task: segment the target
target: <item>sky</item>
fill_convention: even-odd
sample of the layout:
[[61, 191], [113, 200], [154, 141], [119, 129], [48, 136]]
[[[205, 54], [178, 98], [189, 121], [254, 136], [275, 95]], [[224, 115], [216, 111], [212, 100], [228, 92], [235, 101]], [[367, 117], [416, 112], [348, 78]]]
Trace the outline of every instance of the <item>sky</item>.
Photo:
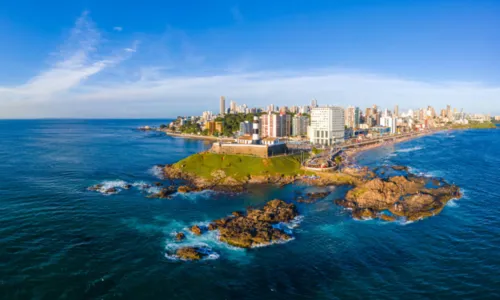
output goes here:
[[362, 108], [375, 104], [390, 109], [397, 104], [402, 109], [413, 109], [430, 105], [439, 110], [448, 104], [472, 113], [500, 114], [500, 1], [496, 0], [420, 0], [416, 1], [394, 0], [364, 1], [360, 0], [228, 1], [224, 0], [170, 1], [66, 1], [0, 0], [0, 118], [164, 118], [197, 114], [207, 110], [218, 112], [220, 96], [250, 106], [262, 107], [272, 104], [279, 106], [306, 105], [314, 98], [322, 105], [358, 106]]

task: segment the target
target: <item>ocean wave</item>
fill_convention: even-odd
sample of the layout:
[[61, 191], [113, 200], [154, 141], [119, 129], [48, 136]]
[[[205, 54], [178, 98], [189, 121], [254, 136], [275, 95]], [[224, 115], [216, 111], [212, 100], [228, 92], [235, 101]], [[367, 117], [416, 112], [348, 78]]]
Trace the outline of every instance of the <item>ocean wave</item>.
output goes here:
[[457, 202], [455, 201], [458, 199], [453, 199], [449, 201], [446, 204], [447, 207], [457, 207], [459, 206]]
[[163, 170], [164, 169], [160, 166], [156, 165], [149, 169], [149, 173], [158, 178], [159, 179], [164, 180], [165, 178]]
[[420, 146], [416, 146], [416, 147], [401, 149], [395, 151], [395, 152], [400, 153], [406, 153], [420, 150], [424, 149], [424, 148]]
[[[88, 190], [92, 190], [100, 193], [104, 195], [111, 195], [116, 194], [123, 190], [124, 189], [128, 189], [130, 185], [126, 182], [122, 180], [111, 180], [109, 181], [104, 181], [101, 183], [88, 188]], [[113, 189], [115, 190], [111, 192], [112, 188]]]

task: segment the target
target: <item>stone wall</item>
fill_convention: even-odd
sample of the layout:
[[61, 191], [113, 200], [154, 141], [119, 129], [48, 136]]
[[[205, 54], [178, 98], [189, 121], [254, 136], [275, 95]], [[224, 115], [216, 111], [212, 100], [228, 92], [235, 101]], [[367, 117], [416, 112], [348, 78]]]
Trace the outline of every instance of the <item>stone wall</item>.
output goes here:
[[214, 143], [210, 151], [214, 153], [221, 154], [246, 155], [261, 157], [265, 158], [286, 153], [287, 152], [287, 148], [285, 144], [269, 145], [258, 145], [236, 144], [226, 144], [216, 142], [218, 143]]

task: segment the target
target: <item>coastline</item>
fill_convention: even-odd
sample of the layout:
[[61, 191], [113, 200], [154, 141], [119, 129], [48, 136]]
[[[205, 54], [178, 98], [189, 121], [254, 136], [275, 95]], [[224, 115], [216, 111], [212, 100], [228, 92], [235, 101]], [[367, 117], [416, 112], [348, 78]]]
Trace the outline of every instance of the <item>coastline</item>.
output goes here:
[[190, 139], [204, 140], [209, 141], [234, 141], [234, 138], [222, 138], [211, 136], [207, 136], [190, 134], [174, 133], [163, 130], [157, 130], [163, 132], [167, 135], [174, 137]]

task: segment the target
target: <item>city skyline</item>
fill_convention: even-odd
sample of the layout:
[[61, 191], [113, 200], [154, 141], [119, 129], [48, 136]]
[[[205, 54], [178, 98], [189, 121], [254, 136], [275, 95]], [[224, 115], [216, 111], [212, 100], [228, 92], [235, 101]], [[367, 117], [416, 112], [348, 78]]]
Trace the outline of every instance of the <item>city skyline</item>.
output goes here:
[[250, 5], [234, 3], [197, 3], [201, 9], [193, 12], [190, 5], [178, 3], [164, 10], [155, 8], [159, 2], [139, 8], [126, 5], [118, 12], [111, 6], [95, 2], [62, 4], [34, 7], [35, 15], [17, 3], [0, 3], [0, 71], [0, 118], [168, 118], [206, 110], [217, 111], [212, 102], [224, 93], [231, 100], [251, 106], [305, 104], [316, 98], [320, 104], [367, 107], [374, 102], [390, 109], [398, 104], [402, 110], [428, 105], [443, 107], [448, 103], [470, 112], [500, 114], [500, 106], [494, 106], [500, 98], [500, 67], [496, 58], [499, 48], [497, 27], [500, 4], [492, 1], [437, 1], [430, 3], [395, 2], [385, 0], [375, 6], [362, 1], [304, 4], [284, 9], [282, 3], [270, 4], [258, 1]]

